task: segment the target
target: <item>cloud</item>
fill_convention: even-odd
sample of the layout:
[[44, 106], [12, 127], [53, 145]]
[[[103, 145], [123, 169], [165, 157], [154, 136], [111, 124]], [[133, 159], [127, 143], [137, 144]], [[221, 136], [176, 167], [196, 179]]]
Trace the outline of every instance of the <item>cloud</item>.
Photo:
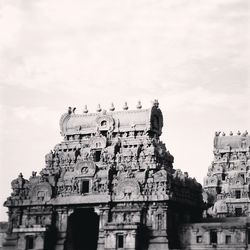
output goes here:
[[[248, 70], [246, 66], [246, 53], [247, 39], [243, 29], [247, 27], [245, 1], [181, 1], [140, 1], [136, 3], [129, 1], [125, 4], [120, 1], [108, 0], [105, 4], [99, 1], [75, 1], [73, 5], [67, 1], [32, 1], [25, 2], [20, 0], [14, 3], [4, 5], [2, 28], [8, 27], [10, 37], [2, 37], [3, 44], [2, 69], [1, 81], [6, 84], [17, 85], [38, 89], [43, 92], [58, 91], [75, 94], [85, 87], [104, 88], [109, 85], [115, 88], [119, 86], [123, 89], [139, 86], [143, 89], [154, 89], [154, 84], [169, 85], [173, 87], [181, 85], [185, 87], [202, 84], [209, 86], [222, 85], [226, 91], [236, 81], [229, 78], [223, 79], [221, 75], [230, 75], [234, 71], [238, 77], [244, 76]], [[238, 22], [233, 22], [237, 18]]]

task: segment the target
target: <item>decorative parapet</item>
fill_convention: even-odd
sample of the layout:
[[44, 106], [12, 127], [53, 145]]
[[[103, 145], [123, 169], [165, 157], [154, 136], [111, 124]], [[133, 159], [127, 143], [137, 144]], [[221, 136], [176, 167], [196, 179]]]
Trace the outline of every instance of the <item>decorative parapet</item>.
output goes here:
[[214, 143], [214, 149], [218, 151], [227, 151], [229, 152], [235, 150], [247, 150], [250, 146], [250, 136], [249, 136], [247, 131], [246, 131], [243, 133], [242, 133], [238, 131], [236, 135], [234, 135], [231, 131], [228, 136], [223, 132], [224, 133], [219, 132], [215, 132]]
[[103, 110], [99, 108], [97, 113], [93, 113], [83, 112], [83, 114], [76, 114], [72, 110], [70, 107], [67, 113], [63, 114], [60, 120], [60, 128], [62, 136], [83, 135], [89, 135], [94, 134], [98, 131], [119, 132], [135, 132], [139, 131], [144, 132], [149, 132], [160, 136], [162, 132], [163, 122], [162, 112], [159, 108], [159, 104], [157, 100], [155, 100], [151, 109], [141, 109], [141, 104], [136, 105], [138, 106], [137, 110], [129, 110], [126, 108], [122, 111], [114, 111], [113, 107], [111, 111]]

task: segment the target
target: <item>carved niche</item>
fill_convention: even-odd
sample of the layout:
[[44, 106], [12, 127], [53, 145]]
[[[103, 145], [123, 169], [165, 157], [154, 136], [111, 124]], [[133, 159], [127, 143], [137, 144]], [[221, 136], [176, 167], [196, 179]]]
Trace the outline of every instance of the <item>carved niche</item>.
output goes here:
[[81, 161], [76, 164], [76, 171], [78, 176], [94, 176], [94, 175], [96, 171], [96, 166], [93, 161]]
[[140, 194], [140, 188], [139, 184], [137, 180], [133, 178], [126, 178], [117, 184], [116, 191], [116, 199], [119, 200], [126, 199], [124, 200], [137, 199]]
[[214, 176], [208, 178], [207, 182], [209, 186], [217, 186], [218, 184], [218, 180], [217, 176], [214, 175]]
[[89, 143], [90, 148], [93, 149], [98, 149], [105, 148], [107, 144], [107, 140], [106, 137], [99, 136], [95, 136], [95, 137], [90, 138]]
[[106, 111], [104, 111], [102, 115], [98, 116], [96, 120], [97, 128], [100, 131], [112, 131], [114, 128], [114, 118], [113, 120], [112, 116], [106, 114]]
[[50, 200], [52, 196], [52, 189], [50, 184], [46, 182], [42, 182], [44, 183], [40, 183], [34, 186], [31, 191], [31, 197], [32, 201], [43, 201], [45, 202]]

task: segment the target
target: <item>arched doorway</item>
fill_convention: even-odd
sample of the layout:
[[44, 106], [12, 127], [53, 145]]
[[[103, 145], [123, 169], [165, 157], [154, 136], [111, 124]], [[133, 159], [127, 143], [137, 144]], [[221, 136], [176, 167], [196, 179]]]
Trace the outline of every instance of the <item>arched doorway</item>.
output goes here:
[[95, 250], [97, 249], [97, 245], [99, 229], [99, 216], [95, 213], [93, 208], [78, 208], [80, 209], [76, 209], [74, 213], [69, 216], [68, 221], [67, 236], [66, 240], [65, 245], [65, 250]]

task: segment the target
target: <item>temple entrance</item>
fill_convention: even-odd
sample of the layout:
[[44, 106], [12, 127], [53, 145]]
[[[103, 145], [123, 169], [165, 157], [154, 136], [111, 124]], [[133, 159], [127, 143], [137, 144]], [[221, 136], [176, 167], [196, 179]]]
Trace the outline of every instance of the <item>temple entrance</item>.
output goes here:
[[93, 208], [82, 208], [80, 209], [76, 209], [74, 213], [70, 215], [68, 219], [67, 238], [65, 244], [65, 250], [95, 250], [97, 249], [97, 245], [99, 229], [99, 216], [95, 213]]

